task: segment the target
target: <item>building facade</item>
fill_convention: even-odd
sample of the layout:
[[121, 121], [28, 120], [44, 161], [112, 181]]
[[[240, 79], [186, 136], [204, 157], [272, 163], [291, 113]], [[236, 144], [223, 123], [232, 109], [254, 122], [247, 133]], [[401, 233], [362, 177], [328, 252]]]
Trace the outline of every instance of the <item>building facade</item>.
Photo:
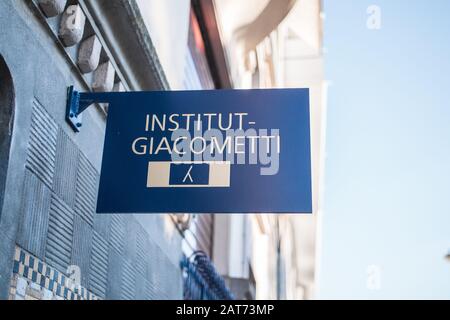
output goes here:
[[[168, 89], [169, 85], [143, 21], [138, 5], [133, 1], [54, 1], [2, 1], [0, 5], [0, 27], [2, 135], [2, 183], [0, 227], [1, 232], [0, 297], [18, 299], [33, 297], [68, 299], [173, 299], [182, 297], [182, 277], [179, 265], [182, 256], [180, 235], [170, 217], [161, 215], [95, 215], [96, 198], [105, 126], [106, 107], [101, 105], [89, 108], [84, 117], [85, 125], [80, 133], [75, 133], [64, 120], [67, 87], [73, 85], [82, 90], [106, 91]], [[68, 281], [78, 278], [80, 283]]]
[[[73, 84], [78, 91], [96, 91], [189, 90], [291, 86], [309, 86], [314, 79], [318, 90], [314, 96], [320, 96], [320, 30], [312, 29], [319, 21], [310, 21], [308, 34], [316, 32], [318, 51], [307, 54], [318, 64], [304, 69], [304, 79], [289, 71], [306, 58], [303, 43], [291, 44], [291, 40], [302, 39], [291, 27], [304, 12], [319, 18], [320, 8], [319, 1], [288, 1], [280, 7], [270, 5], [271, 1], [252, 17], [242, 19], [248, 23], [264, 19], [265, 8], [276, 14], [267, 32], [261, 35], [257, 29], [230, 28], [230, 34], [245, 34], [236, 38], [227, 34], [226, 29], [231, 25], [226, 19], [228, 10], [223, 1], [199, 0], [19, 0], [0, 3], [0, 299], [109, 299], [256, 298], [283, 299], [308, 297], [298, 292], [301, 287], [306, 292], [313, 281], [310, 264], [302, 268], [306, 259], [314, 260], [314, 220], [306, 219], [307, 240], [299, 237], [296, 231], [301, 222], [288, 216], [238, 215], [96, 215], [95, 210], [107, 111], [107, 105], [94, 105], [84, 112], [82, 132], [76, 134], [65, 120], [67, 88]], [[218, 289], [212, 291], [202, 277], [207, 273]], [[281, 52], [292, 50], [298, 48], [300, 56], [288, 57]], [[239, 42], [247, 37], [253, 39], [244, 51]], [[306, 247], [305, 260], [298, 258], [300, 246]], [[319, 157], [317, 149], [313, 156], [317, 165]], [[316, 114], [315, 123], [319, 123], [320, 114]]]
[[243, 2], [238, 0], [214, 0], [220, 32], [233, 87], [243, 89], [268, 88], [310, 88], [311, 131], [313, 190], [313, 215], [262, 215], [258, 214], [247, 216], [234, 215], [216, 217], [216, 223], [227, 236], [228, 242], [223, 242], [223, 236], [217, 234], [214, 249], [222, 254], [213, 255], [213, 260], [232, 288], [239, 287], [241, 297], [252, 296], [258, 299], [309, 299], [314, 297], [318, 220], [320, 216], [320, 199], [324, 142], [326, 84], [324, 80], [322, 37], [322, 24], [323, 20], [321, 0], [252, 0]]

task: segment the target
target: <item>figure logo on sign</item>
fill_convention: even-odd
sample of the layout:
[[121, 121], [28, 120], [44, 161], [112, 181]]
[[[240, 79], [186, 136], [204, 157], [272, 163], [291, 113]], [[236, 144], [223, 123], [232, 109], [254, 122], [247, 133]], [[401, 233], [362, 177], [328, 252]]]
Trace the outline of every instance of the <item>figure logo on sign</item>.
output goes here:
[[231, 172], [231, 162], [174, 162], [168, 161], [166, 162], [149, 162], [148, 167], [147, 188], [184, 188], [188, 187], [195, 188], [203, 187], [214, 188], [227, 188], [231, 186], [230, 182]]
[[183, 183], [186, 182], [186, 181], [189, 177], [190, 182], [192, 183], [194, 182], [192, 178], [191, 174], [193, 167], [193, 166], [192, 164], [189, 168], [189, 169], [184, 179], [183, 178]]

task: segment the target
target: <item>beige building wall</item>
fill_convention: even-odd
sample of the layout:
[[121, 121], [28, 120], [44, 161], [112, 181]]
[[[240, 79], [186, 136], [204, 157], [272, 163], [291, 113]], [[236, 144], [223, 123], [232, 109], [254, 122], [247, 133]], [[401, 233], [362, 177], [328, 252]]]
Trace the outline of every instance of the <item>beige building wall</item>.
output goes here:
[[[283, 0], [255, 0], [243, 2], [236, 0], [216, 0], [215, 5], [228, 61], [228, 65], [232, 79], [235, 88], [247, 89], [254, 88], [310, 88], [311, 102], [312, 167], [313, 181], [313, 215], [254, 215], [248, 218], [251, 227], [249, 228], [250, 248], [244, 252], [244, 264], [250, 269], [256, 284], [255, 294], [257, 299], [308, 299], [314, 297], [317, 220], [320, 210], [321, 160], [323, 156], [325, 111], [323, 106], [324, 80], [322, 49], [322, 18], [320, 0], [299, 0], [295, 1]], [[235, 257], [239, 252], [230, 252], [230, 256], [220, 258], [228, 263], [235, 260], [242, 261], [242, 257]], [[238, 234], [231, 232], [230, 238], [238, 237]], [[272, 15], [266, 15], [268, 7]], [[231, 220], [239, 218], [229, 216]], [[241, 273], [242, 278], [247, 274]]]
[[184, 70], [186, 66], [186, 56], [188, 53], [187, 45], [188, 39], [190, 10], [191, 6], [190, 0], [136, 0], [151, 38], [168, 81], [172, 90], [178, 90], [185, 89], [183, 82], [184, 80]]

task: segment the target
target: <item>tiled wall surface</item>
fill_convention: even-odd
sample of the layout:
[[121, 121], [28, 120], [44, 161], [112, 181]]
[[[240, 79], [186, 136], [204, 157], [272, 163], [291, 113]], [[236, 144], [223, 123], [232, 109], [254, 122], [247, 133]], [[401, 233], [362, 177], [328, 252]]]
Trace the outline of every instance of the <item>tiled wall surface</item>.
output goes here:
[[[176, 290], [181, 290], [176, 279], [181, 277], [178, 266], [173, 264], [156, 244], [151, 241], [148, 234], [134, 217], [118, 215], [95, 215], [95, 203], [99, 174], [83, 154], [55, 122], [45, 109], [36, 100], [33, 105], [32, 126], [30, 132], [26, 170], [23, 192], [23, 207], [17, 242], [16, 258], [22, 263], [24, 252], [30, 252], [25, 254], [25, 270], [14, 269], [14, 281], [22, 283], [24, 278], [33, 286], [41, 285], [42, 290], [48, 290], [31, 272], [28, 259], [40, 264], [45, 260], [47, 266], [63, 277], [67, 277], [66, 270], [71, 264], [81, 269], [81, 285], [85, 288], [89, 288], [94, 295], [101, 299], [144, 299], [167, 298], [177, 295]], [[54, 292], [58, 297], [67, 298], [67, 293]], [[160, 279], [167, 279], [167, 283], [160, 283]], [[158, 273], [156, 277], [151, 273]]]
[[12, 300], [99, 300], [96, 296], [83, 287], [77, 284], [64, 274], [51, 267], [37, 258], [18, 247], [16, 247], [14, 259], [14, 266], [9, 299]]

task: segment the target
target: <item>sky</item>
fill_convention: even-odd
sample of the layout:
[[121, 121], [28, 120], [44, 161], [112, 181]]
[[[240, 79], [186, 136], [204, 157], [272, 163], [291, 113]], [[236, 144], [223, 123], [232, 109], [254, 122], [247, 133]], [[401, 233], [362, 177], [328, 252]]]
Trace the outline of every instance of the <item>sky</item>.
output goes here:
[[[329, 82], [324, 196], [322, 203], [317, 298], [342, 299], [450, 298], [450, 262], [444, 258], [450, 249], [450, 78], [450, 0], [423, 1], [419, 0], [324, 0], [325, 22], [324, 37], [326, 78]], [[371, 17], [367, 12], [369, 5], [377, 5], [381, 13], [381, 30], [367, 28], [367, 20]]]

